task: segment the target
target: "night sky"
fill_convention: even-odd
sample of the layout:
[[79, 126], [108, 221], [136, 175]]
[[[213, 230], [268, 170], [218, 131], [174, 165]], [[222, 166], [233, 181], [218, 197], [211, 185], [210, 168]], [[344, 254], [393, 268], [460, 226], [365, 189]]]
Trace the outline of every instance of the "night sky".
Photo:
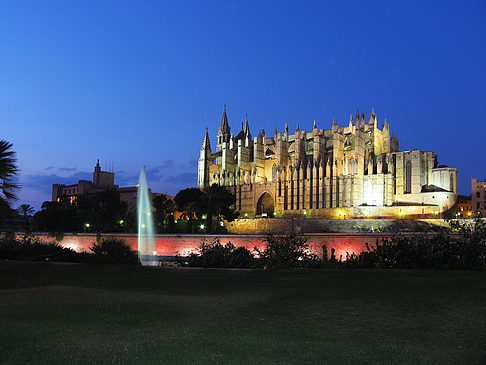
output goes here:
[[205, 127], [209, 128], [213, 150], [223, 108], [226, 103], [230, 126], [236, 135], [247, 112], [252, 135], [262, 128], [272, 136], [276, 125], [281, 132], [287, 121], [292, 132], [298, 123], [301, 130], [310, 130], [315, 119], [319, 128], [329, 129], [334, 116], [338, 124], [345, 125], [357, 109], [368, 117], [373, 106], [381, 129], [385, 116], [400, 143], [400, 150], [417, 149], [434, 151], [439, 157], [439, 163], [458, 168], [460, 194], [471, 194], [470, 177], [486, 179], [486, 127], [486, 1], [323, 2], [245, 1], [63, 1], [0, 1], [0, 138], [13, 143], [18, 159], [22, 189], [17, 205], [27, 202], [38, 209], [43, 201], [50, 200], [52, 183], [74, 184], [80, 179], [91, 179], [93, 169], [99, 157], [103, 170], [115, 170], [115, 183], [121, 186], [136, 185], [141, 165], [146, 164], [149, 185], [153, 191], [172, 194], [197, 184], [197, 161]]

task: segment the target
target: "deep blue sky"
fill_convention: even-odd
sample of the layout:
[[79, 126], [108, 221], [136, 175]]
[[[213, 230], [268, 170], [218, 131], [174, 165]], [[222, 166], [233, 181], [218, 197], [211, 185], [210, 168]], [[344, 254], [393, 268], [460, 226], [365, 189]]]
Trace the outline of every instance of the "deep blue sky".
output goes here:
[[116, 183], [123, 186], [135, 184], [142, 164], [147, 165], [149, 184], [154, 191], [175, 194], [179, 189], [196, 185], [197, 160], [205, 126], [208, 126], [213, 149], [224, 103], [227, 107], [231, 130], [237, 132], [246, 112], [254, 135], [262, 128], [272, 134], [276, 125], [281, 132], [286, 120], [291, 130], [299, 123], [301, 129], [311, 130], [314, 118], [320, 128], [329, 128], [333, 117], [342, 125], [358, 109], [368, 114], [374, 106], [380, 128], [386, 116], [403, 149], [431, 150], [438, 154], [440, 163], [459, 168], [459, 193], [470, 194], [470, 177], [486, 178], [485, 146], [486, 91], [486, 1], [347, 2], [223, 1], [2, 1], [0, 5], [0, 138], [12, 142], [17, 153], [23, 187], [18, 204], [29, 203], [38, 208], [43, 201], [50, 199], [52, 183], [73, 183], [82, 178], [90, 179], [97, 158], [105, 169], [113, 161]]

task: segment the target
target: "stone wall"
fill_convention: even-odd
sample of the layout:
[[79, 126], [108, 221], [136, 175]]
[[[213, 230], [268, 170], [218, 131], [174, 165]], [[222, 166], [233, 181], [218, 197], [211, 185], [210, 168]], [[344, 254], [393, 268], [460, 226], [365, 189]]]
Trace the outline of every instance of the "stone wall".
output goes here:
[[[186, 256], [197, 250], [203, 239], [210, 242], [218, 238], [222, 244], [230, 242], [237, 247], [245, 247], [251, 251], [256, 247], [262, 250], [265, 246], [265, 235], [183, 235], [167, 234], [167, 235], [155, 235], [155, 251], [157, 256], [173, 256], [177, 255]], [[359, 253], [366, 249], [366, 243], [373, 245], [379, 240], [393, 236], [390, 233], [310, 233], [305, 235], [309, 240], [310, 251], [322, 258], [323, 253], [322, 246], [326, 244], [327, 250], [329, 256], [333, 247], [336, 252], [336, 257], [345, 259], [347, 253]], [[79, 252], [90, 252], [89, 248], [92, 243], [96, 241], [96, 234], [65, 234], [62, 240], [58, 242], [62, 246], [71, 248]], [[101, 237], [113, 237], [125, 240], [134, 250], [137, 250], [137, 234], [102, 234]], [[55, 238], [45, 233], [36, 233], [35, 236], [40, 239], [47, 242], [55, 241]], [[407, 235], [412, 235], [417, 233], [404, 233]]]
[[341, 233], [406, 232], [421, 232], [442, 227], [449, 227], [448, 223], [441, 219], [335, 219], [288, 218], [270, 218], [266, 219], [238, 219], [232, 222], [225, 222], [225, 226], [229, 233], [236, 234], [265, 234], [269, 233], [280, 234], [287, 234], [292, 231], [303, 233]]

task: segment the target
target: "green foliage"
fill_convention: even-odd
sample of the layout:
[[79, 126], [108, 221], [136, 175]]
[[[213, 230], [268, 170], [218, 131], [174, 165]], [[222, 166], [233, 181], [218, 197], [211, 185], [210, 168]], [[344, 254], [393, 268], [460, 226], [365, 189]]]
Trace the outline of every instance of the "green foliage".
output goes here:
[[366, 244], [367, 250], [358, 255], [350, 254], [345, 263], [346, 267], [416, 269], [450, 269], [473, 270], [486, 270], [486, 222], [478, 219], [469, 223], [462, 223], [458, 221], [450, 221], [452, 231], [444, 229], [437, 232], [432, 232], [409, 236], [398, 235], [378, 242], [373, 248]]
[[122, 220], [128, 222], [128, 208], [125, 202], [120, 201], [120, 193], [114, 189], [99, 192], [94, 194], [82, 195], [78, 197], [76, 213], [78, 226], [81, 230], [85, 229], [81, 225], [88, 221], [90, 226], [88, 230], [98, 232], [117, 232], [126, 230], [127, 226], [120, 226], [119, 222]]
[[285, 268], [308, 267], [317, 267], [320, 263], [317, 255], [309, 253], [309, 246], [307, 243], [308, 239], [304, 236], [300, 236], [295, 233], [290, 233], [292, 234], [279, 236], [267, 235], [265, 240], [267, 244], [265, 248], [262, 252], [258, 248], [254, 248], [260, 256], [265, 268]]
[[127, 244], [124, 240], [115, 238], [106, 238], [94, 243], [90, 246], [90, 250], [95, 254], [98, 262], [105, 263], [111, 263], [134, 264], [140, 264], [137, 253]]
[[34, 224], [37, 230], [52, 232], [58, 232], [75, 231], [80, 229], [80, 225], [77, 221], [76, 216], [76, 207], [66, 202], [53, 202], [47, 201], [42, 204], [41, 209], [34, 216]]
[[178, 211], [182, 213], [182, 218], [188, 219], [189, 223], [189, 232], [194, 233], [194, 225], [193, 223], [194, 219], [197, 215], [201, 215], [200, 204], [199, 204], [202, 194], [201, 190], [197, 188], [187, 188], [179, 191], [175, 197], [175, 204]]
[[201, 220], [203, 216], [206, 216], [204, 223], [206, 232], [221, 232], [220, 224], [221, 220], [232, 221], [238, 216], [233, 207], [236, 201], [236, 197], [225, 187], [217, 185], [213, 185], [202, 190], [195, 188], [191, 188], [182, 190], [175, 196], [175, 203], [178, 211], [183, 212], [183, 217], [189, 219], [190, 228], [190, 232], [194, 232], [195, 228], [193, 222], [196, 217]]
[[230, 242], [223, 246], [217, 238], [213, 242], [207, 243], [204, 239], [201, 243], [198, 254], [191, 254], [189, 257], [189, 265], [191, 266], [211, 268], [250, 268], [254, 266], [256, 261], [254, 255], [249, 250], [244, 247], [239, 247], [237, 248]]
[[[128, 211], [127, 204], [120, 201], [120, 194], [114, 189], [87, 195], [80, 195], [74, 205], [66, 199], [61, 198], [59, 202], [51, 202], [47, 201], [43, 203], [40, 211], [35, 214], [34, 221], [36, 229], [41, 231], [58, 232], [74, 232], [78, 231], [99, 232], [123, 232], [134, 230], [135, 224], [135, 220], [132, 213]], [[124, 224], [119, 224], [121, 220]]]
[[[220, 221], [223, 219], [227, 221], [233, 221], [239, 214], [232, 208], [236, 202], [236, 196], [225, 187], [213, 184], [209, 187], [205, 187], [203, 190], [198, 203], [199, 207], [199, 211], [207, 215], [207, 232], [220, 232]], [[216, 218], [215, 227], [213, 227], [213, 218]]]
[[155, 210], [154, 219], [154, 223], [157, 233], [162, 233], [174, 230], [173, 229], [173, 214], [175, 210], [175, 205], [174, 200], [170, 199], [165, 195], [157, 195], [153, 200], [152, 205]]
[[58, 243], [52, 242], [46, 243], [34, 238], [30, 235], [26, 235], [22, 237], [16, 237], [11, 234], [0, 237], [0, 259], [35, 261], [43, 260], [71, 262], [78, 262], [79, 260], [75, 251], [71, 249], [60, 246]]
[[93, 244], [90, 249], [95, 254], [79, 253], [69, 248], [64, 247], [56, 242], [44, 242], [28, 234], [21, 237], [17, 237], [13, 234], [6, 234], [0, 237], [0, 259], [32, 261], [47, 261], [70, 262], [101, 263], [112, 263], [139, 264], [137, 253], [130, 248], [123, 240], [110, 238], [102, 240], [98, 243]]

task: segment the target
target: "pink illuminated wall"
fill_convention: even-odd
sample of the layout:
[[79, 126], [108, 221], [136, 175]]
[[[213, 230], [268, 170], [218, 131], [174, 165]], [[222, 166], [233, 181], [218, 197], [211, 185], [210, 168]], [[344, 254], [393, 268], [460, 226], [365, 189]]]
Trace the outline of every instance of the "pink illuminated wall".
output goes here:
[[[218, 238], [222, 244], [230, 242], [237, 247], [245, 247], [251, 251], [256, 247], [263, 249], [265, 245], [264, 241], [265, 235], [184, 235], [168, 234], [168, 235], [155, 235], [155, 254], [161, 256], [174, 256], [177, 254], [184, 256], [188, 255], [192, 252], [196, 251], [203, 239], [210, 242], [214, 239]], [[377, 239], [387, 238], [392, 235], [388, 233], [326, 233], [318, 234], [317, 233], [304, 235], [309, 238], [310, 251], [322, 258], [322, 246], [326, 245], [329, 256], [333, 247], [335, 250], [335, 254], [338, 259], [342, 256], [343, 261], [346, 257], [346, 253], [359, 253], [367, 249], [365, 245], [367, 242], [371, 247], [375, 244]], [[96, 241], [96, 234], [79, 234], [75, 235], [65, 234], [63, 240], [59, 242], [62, 246], [71, 248], [79, 252], [85, 251], [89, 252], [89, 246]], [[124, 240], [135, 250], [137, 250], [137, 234], [103, 234], [101, 238], [108, 237], [116, 237]], [[52, 241], [55, 239], [43, 233], [37, 233], [35, 236], [45, 241]]]

